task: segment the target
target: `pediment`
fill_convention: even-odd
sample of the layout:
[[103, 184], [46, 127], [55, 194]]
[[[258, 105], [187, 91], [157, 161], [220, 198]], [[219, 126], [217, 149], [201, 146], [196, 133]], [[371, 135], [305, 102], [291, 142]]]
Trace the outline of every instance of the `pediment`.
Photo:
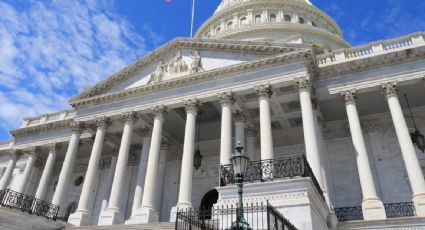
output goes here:
[[264, 42], [251, 42], [224, 40], [190, 39], [180, 39], [174, 40], [142, 58], [101, 82], [89, 88], [70, 100], [71, 105], [77, 101], [88, 98], [104, 95], [111, 94], [130, 89], [148, 85], [154, 85], [161, 82], [174, 80], [203, 72], [207, 72], [256, 60], [268, 57], [310, 48], [309, 46], [297, 44], [272, 44]]

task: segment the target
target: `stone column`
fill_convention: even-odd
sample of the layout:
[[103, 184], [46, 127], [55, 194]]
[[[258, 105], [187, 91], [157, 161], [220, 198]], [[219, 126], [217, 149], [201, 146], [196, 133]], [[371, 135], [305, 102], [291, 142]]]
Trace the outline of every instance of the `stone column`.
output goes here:
[[315, 120], [317, 119], [314, 115], [313, 108], [311, 100], [310, 89], [311, 84], [310, 80], [306, 79], [300, 79], [296, 81], [299, 91], [303, 125], [304, 140], [306, 152], [306, 157], [309, 164], [312, 169], [313, 173], [318, 181], [322, 189], [324, 188], [323, 184], [322, 169], [319, 144], [318, 138], [316, 130], [317, 129]]
[[272, 94], [273, 94], [272, 90], [271, 85], [267, 84], [268, 85], [262, 85], [256, 88], [256, 93], [259, 100], [260, 118], [260, 129], [261, 151], [261, 160], [269, 160], [274, 159], [273, 146], [273, 141], [271, 125], [270, 109], [269, 100]]
[[[159, 163], [158, 172], [158, 180], [156, 190], [157, 195], [155, 201], [155, 207], [159, 214], [161, 214], [163, 197], [164, 191], [165, 177], [167, 158], [168, 154], [169, 146], [168, 144], [162, 144], [161, 147], [160, 159]], [[169, 194], [167, 193], [165, 192], [165, 194]]]
[[56, 158], [58, 145], [57, 143], [50, 143], [48, 146], [49, 154], [46, 161], [45, 165], [36, 193], [35, 198], [39, 199], [40, 200], [44, 200], [47, 192], [48, 186], [49, 181], [51, 177], [51, 173], [52, 173]]
[[363, 199], [362, 205], [363, 215], [365, 220], [370, 220], [385, 219], [386, 217], [384, 206], [381, 200], [379, 199], [376, 191], [372, 173], [365, 144], [361, 126], [356, 106], [356, 99], [357, 97], [355, 91], [346, 91], [341, 94], [342, 99], [345, 103], [352, 138], [353, 146], [355, 150], [357, 166], [359, 175], [360, 183], [362, 191]]
[[68, 222], [76, 226], [86, 226], [92, 224], [92, 211], [94, 203], [94, 199], [96, 192], [96, 188], [94, 187], [97, 173], [99, 165], [99, 162], [103, 148], [104, 140], [109, 120], [107, 117], [100, 117], [95, 120], [96, 121], [97, 129], [95, 138], [88, 165], [87, 171], [85, 177], [79, 202], [77, 211], [69, 216]]
[[192, 192], [193, 166], [194, 156], [196, 120], [197, 113], [199, 112], [200, 106], [200, 102], [196, 99], [192, 99], [184, 102], [187, 115], [185, 131], [183, 152], [180, 179], [179, 193], [177, 206], [173, 207], [171, 211], [171, 219], [175, 219], [176, 213], [178, 209], [187, 208], [192, 208]]
[[245, 131], [246, 135], [246, 148], [247, 156], [251, 159], [249, 160], [254, 161], [258, 160], [258, 157], [256, 155], [256, 138], [257, 134], [256, 130], [254, 126], [251, 125], [247, 127]]
[[382, 86], [382, 93], [387, 99], [392, 118], [399, 143], [401, 149], [402, 155], [408, 176], [411, 186], [413, 194], [413, 201], [416, 211], [417, 216], [425, 217], [425, 182], [421, 168], [420, 164], [417, 157], [415, 148], [412, 141], [398, 98], [398, 86], [395, 84], [389, 83]]
[[162, 134], [164, 118], [167, 113], [167, 108], [163, 105], [158, 105], [160, 106], [155, 106], [152, 110], [155, 116], [154, 121], [151, 144], [150, 148], [147, 168], [142, 201], [141, 207], [135, 214], [137, 218], [137, 223], [142, 223], [159, 222], [159, 214], [155, 207], [155, 197], [157, 196], [156, 185], [158, 178], [158, 171], [160, 156], [160, 151], [162, 138]]
[[8, 186], [13, 173], [13, 171], [16, 165], [17, 160], [18, 160], [21, 155], [21, 151], [16, 149], [11, 149], [9, 152], [10, 159], [8, 163], [7, 167], [1, 179], [0, 184], [0, 190], [1, 190], [7, 189], [7, 185]]
[[37, 158], [36, 156], [39, 151], [39, 147], [35, 146], [28, 149], [29, 153], [27, 154], [28, 156], [25, 167], [24, 171], [21, 176], [20, 179], [20, 181], [15, 188], [15, 191], [19, 193], [26, 194], [26, 190], [28, 185], [29, 180], [33, 170], [35, 162]]
[[144, 186], [149, 154], [151, 142], [152, 131], [152, 127], [148, 126], [147, 126], [142, 129], [143, 136], [143, 145], [141, 154], [139, 162], [139, 166], [135, 189], [133, 202], [132, 207], [132, 214], [129, 220], [126, 221], [126, 224], [132, 224], [137, 223], [136, 213], [137, 211], [140, 207], [142, 199], [143, 193], [143, 188]]
[[235, 124], [235, 143], [237, 143], [239, 141], [244, 148], [246, 148], [245, 143], [245, 125], [247, 118], [247, 117], [244, 111], [240, 110], [236, 110], [233, 114], [233, 116]]
[[113, 154], [114, 154], [111, 158], [109, 169], [107, 176], [107, 178], [103, 187], [102, 188], [102, 192], [100, 193], [102, 197], [102, 200], [100, 213], [98, 221], [98, 223], [100, 226], [102, 213], [107, 209], [111, 190], [116, 167], [117, 159], [116, 152], [118, 152], [118, 148], [113, 147], [112, 150]]
[[53, 205], [58, 205], [62, 208], [61, 211], [64, 211], [63, 201], [67, 194], [68, 189], [68, 185], [72, 183], [70, 181], [74, 166], [78, 150], [79, 143], [80, 139], [80, 135], [85, 127], [83, 123], [79, 122], [72, 122], [70, 125], [72, 130], [72, 134], [69, 143], [68, 147], [62, 167], [59, 178], [54, 195], [52, 201]]
[[136, 114], [132, 111], [122, 114], [122, 118], [124, 122], [124, 126], [121, 143], [117, 160], [115, 172], [112, 186], [109, 200], [108, 207], [102, 214], [100, 222], [100, 225], [124, 224], [124, 217], [121, 212], [122, 198], [122, 192], [126, 177], [129, 153], [133, 131], [134, 124], [136, 120]]
[[231, 164], [230, 160], [232, 153], [232, 106], [234, 102], [234, 96], [232, 92], [224, 92], [219, 94], [218, 95], [222, 109], [221, 128], [221, 135], [220, 158], [220, 164], [223, 165]]

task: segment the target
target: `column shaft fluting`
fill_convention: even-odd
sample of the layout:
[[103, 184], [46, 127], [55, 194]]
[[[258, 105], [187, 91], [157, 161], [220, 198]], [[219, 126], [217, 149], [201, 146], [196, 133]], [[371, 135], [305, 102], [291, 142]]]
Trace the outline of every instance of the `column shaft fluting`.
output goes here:
[[[106, 181], [104, 187], [103, 186], [102, 197], [101, 212], [102, 212], [107, 209], [110, 195], [116, 166], [117, 160], [117, 156], [113, 156], [112, 158], [111, 156], [111, 161], [108, 172]], [[114, 154], [116, 154], [114, 149]]]
[[63, 203], [64, 199], [67, 194], [68, 188], [73, 170], [78, 150], [79, 143], [80, 139], [80, 135], [83, 129], [84, 125], [78, 122], [71, 123], [71, 128], [73, 129], [71, 137], [62, 167], [59, 178], [54, 195], [52, 201], [53, 205], [58, 205], [62, 207], [62, 211], [64, 210]]
[[260, 121], [260, 130], [261, 152], [261, 160], [269, 160], [274, 159], [273, 145], [273, 141], [271, 125], [270, 108], [269, 99], [272, 94], [272, 90], [270, 85], [263, 85], [256, 88], [257, 95], [259, 99]]
[[220, 164], [223, 165], [231, 164], [230, 160], [232, 152], [232, 106], [234, 102], [234, 97], [232, 92], [219, 93], [218, 97], [219, 97], [222, 110], [221, 119], [221, 134], [220, 157]]
[[50, 178], [52, 173], [56, 158], [56, 151], [57, 145], [56, 143], [52, 143], [48, 145], [49, 153], [42, 174], [36, 193], [35, 198], [42, 200], [44, 200], [46, 195]]
[[168, 152], [168, 145], [163, 144], [162, 147], [161, 151], [160, 156], [158, 171], [158, 178], [156, 191], [157, 195], [155, 200], [155, 204], [156, 210], [160, 213], [161, 213], [164, 190], [165, 179], [166, 165], [167, 158]]
[[116, 212], [121, 212], [122, 197], [123, 185], [124, 185], [127, 171], [127, 167], [130, 147], [131, 143], [131, 139], [133, 134], [133, 128], [135, 120], [135, 115], [136, 116], [134, 112], [130, 112], [122, 115], [124, 122], [124, 128], [121, 143], [117, 160], [115, 172], [108, 205], [108, 210]]
[[191, 100], [185, 101], [187, 116], [186, 121], [183, 152], [181, 172], [180, 181], [179, 193], [177, 206], [182, 207], [191, 207], [192, 205], [191, 201], [192, 191], [192, 185], [194, 153], [195, 141], [196, 118], [199, 108], [199, 101], [195, 99], [196, 100]]
[[79, 212], [87, 214], [91, 214], [93, 206], [94, 198], [96, 192], [94, 188], [97, 173], [99, 165], [99, 161], [101, 156], [105, 136], [108, 123], [108, 118], [104, 117], [96, 118], [97, 128], [96, 135], [92, 149], [88, 166], [85, 178], [83, 185], [78, 207], [77, 212]]
[[246, 130], [245, 132], [246, 134], [246, 152], [251, 161], [255, 161], [259, 159], [258, 158], [255, 153], [256, 151], [256, 131], [254, 127], [253, 126], [249, 126]]

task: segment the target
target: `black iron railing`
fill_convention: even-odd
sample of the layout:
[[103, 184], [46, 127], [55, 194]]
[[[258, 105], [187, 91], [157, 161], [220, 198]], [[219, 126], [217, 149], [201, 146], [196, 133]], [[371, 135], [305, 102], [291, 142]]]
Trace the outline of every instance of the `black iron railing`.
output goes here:
[[[272, 160], [252, 161], [249, 164], [244, 179], [244, 183], [254, 183], [297, 178], [310, 177], [314, 185], [319, 193], [323, 196], [323, 193], [318, 182], [311, 169], [304, 154], [296, 156], [281, 158]], [[225, 186], [230, 185], [235, 183], [233, 169], [232, 165], [222, 165], [220, 171], [220, 186]]]
[[363, 220], [363, 214], [362, 207], [360, 206], [356, 207], [351, 207], [337, 208], [334, 210], [337, 217], [339, 221], [343, 222], [350, 221], [359, 220]]
[[[209, 210], [200, 210], [190, 209], [178, 210], [175, 225], [175, 230], [222, 230], [231, 229], [232, 224], [236, 221], [237, 211], [237, 204], [234, 206], [223, 206]], [[274, 229], [279, 230], [297, 230], [294, 226], [277, 211], [274, 207], [267, 203], [259, 203], [255, 204], [246, 204], [243, 211], [245, 220], [250, 226], [252, 230], [270, 230]]]
[[59, 206], [51, 204], [51, 203], [20, 193], [7, 189], [5, 190], [0, 190], [0, 205], [5, 207], [14, 208], [21, 210], [21, 211], [36, 215], [45, 217], [51, 219], [56, 220], [58, 214]]
[[403, 203], [396, 203], [386, 204], [384, 205], [387, 218], [407, 217], [416, 215], [415, 210], [415, 208], [412, 202], [407, 202]]

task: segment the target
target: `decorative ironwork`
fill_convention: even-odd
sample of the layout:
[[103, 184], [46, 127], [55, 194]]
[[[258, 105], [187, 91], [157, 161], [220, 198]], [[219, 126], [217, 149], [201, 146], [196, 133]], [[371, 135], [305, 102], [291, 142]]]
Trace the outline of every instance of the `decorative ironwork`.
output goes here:
[[387, 218], [405, 217], [414, 216], [416, 215], [415, 210], [415, 208], [412, 202], [406, 202], [404, 203], [396, 203], [386, 204], [384, 205]]
[[58, 214], [59, 206], [51, 204], [51, 203], [20, 193], [8, 189], [0, 191], [0, 205], [6, 207], [19, 209], [25, 212], [39, 216], [43, 216], [50, 219], [56, 220]]
[[[244, 176], [244, 183], [254, 183], [270, 181], [277, 180], [281, 180], [299, 178], [310, 177], [317, 190], [323, 197], [323, 193], [318, 182], [311, 169], [304, 154], [296, 156], [282, 158], [271, 160], [251, 161], [248, 165], [247, 170]], [[233, 170], [232, 165], [222, 165], [220, 171], [220, 186], [225, 186], [235, 184], [234, 174]]]
[[[224, 230], [229, 229], [236, 220], [238, 209], [237, 210], [238, 204], [234, 205], [236, 206], [230, 205], [213, 208], [209, 210], [183, 209], [178, 211], [175, 224], [175, 230], [190, 230], [194, 229], [205, 230]], [[271, 205], [269, 203], [265, 204], [262, 202], [258, 203], [245, 204], [243, 210], [244, 219], [248, 222], [251, 228], [255, 230], [259, 229], [264, 230], [277, 230], [281, 229], [290, 230], [298, 230], [285, 218]]]
[[336, 208], [335, 210], [335, 214], [337, 217], [339, 221], [343, 222], [357, 220], [363, 220], [363, 212], [361, 206], [357, 206], [359, 207], [352, 207]]

